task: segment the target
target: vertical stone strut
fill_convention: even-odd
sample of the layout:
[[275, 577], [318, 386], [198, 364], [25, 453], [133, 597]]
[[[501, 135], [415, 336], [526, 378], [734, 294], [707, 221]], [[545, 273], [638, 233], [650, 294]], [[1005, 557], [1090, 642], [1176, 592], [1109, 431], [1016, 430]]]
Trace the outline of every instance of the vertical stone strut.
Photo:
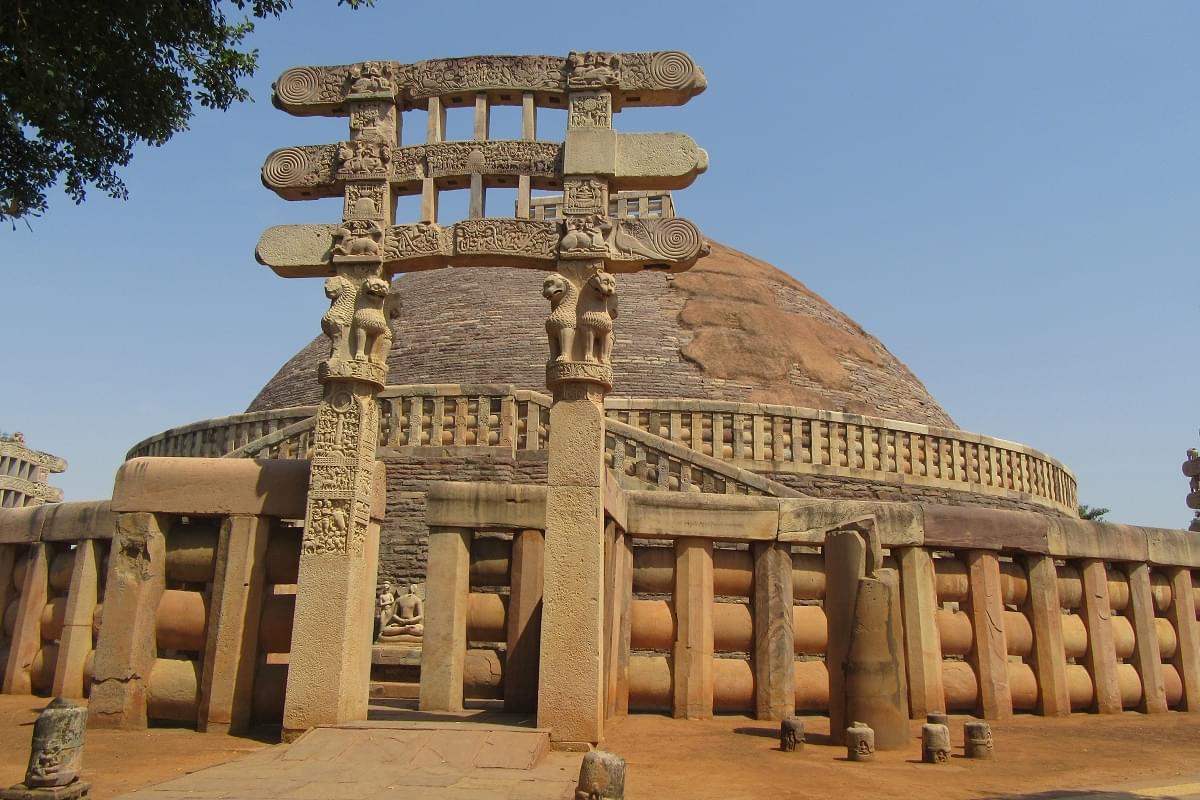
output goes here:
[[[609, 190], [684, 188], [707, 168], [707, 154], [683, 133], [616, 134], [611, 116], [625, 101], [649, 106], [680, 105], [706, 88], [703, 74], [686, 54], [670, 51], [645, 53], [572, 53], [568, 56], [481, 56], [404, 64], [390, 61], [288, 69], [274, 85], [274, 105], [296, 115], [350, 116], [350, 139], [336, 144], [281, 148], [266, 158], [262, 183], [287, 199], [344, 198], [341, 224], [276, 226], [261, 236], [256, 257], [284, 277], [322, 276], [331, 305], [321, 322], [331, 353], [318, 372], [324, 391], [317, 418], [284, 718], [285, 735], [366, 715], [377, 532], [371, 517], [379, 414], [376, 394], [385, 385], [391, 340], [389, 278], [393, 273], [447, 267], [522, 267], [551, 271], [542, 292], [550, 302], [547, 383], [553, 392], [539, 673], [539, 717], [557, 741], [598, 742], [604, 714], [604, 396], [612, 387], [613, 320], [617, 313], [614, 273], [653, 267], [682, 272], [708, 251], [698, 229], [685, 219], [610, 219]], [[462, 633], [449, 629], [463, 619], [462, 546], [448, 532], [430, 552], [425, 667], [436, 660], [447, 668], [439, 678], [423, 669], [421, 706], [448, 708], [462, 703]], [[568, 100], [568, 125], [564, 144], [536, 139], [536, 110], [539, 105], [558, 107]], [[522, 107], [522, 136], [516, 140], [490, 140], [490, 107], [507, 103]], [[532, 190], [562, 187], [564, 221], [528, 219]], [[486, 188], [517, 184], [519, 214], [512, 218], [486, 217]], [[469, 188], [469, 218], [446, 225], [438, 223], [439, 191]], [[398, 135], [401, 110], [427, 108], [426, 144], [402, 147]], [[445, 142], [447, 108], [469, 104], [473, 110], [473, 139]], [[421, 195], [419, 223], [395, 225], [393, 196]], [[525, 624], [533, 619], [536, 597], [518, 597]], [[528, 704], [528, 684], [507, 694], [509, 705]], [[510, 632], [515, 641], [529, 646], [530, 626]], [[531, 662], [533, 647], [517, 652], [516, 664]], [[535, 542], [521, 552], [536, 569]]]

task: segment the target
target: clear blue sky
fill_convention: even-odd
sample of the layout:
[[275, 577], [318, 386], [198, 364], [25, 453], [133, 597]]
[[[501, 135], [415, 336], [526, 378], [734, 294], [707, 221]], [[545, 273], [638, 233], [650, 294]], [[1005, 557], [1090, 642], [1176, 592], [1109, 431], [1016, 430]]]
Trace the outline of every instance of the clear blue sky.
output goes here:
[[225, 113], [200, 111], [189, 130], [161, 148], [141, 148], [125, 172], [132, 199], [112, 202], [95, 191], [81, 207], [55, 191], [48, 216], [0, 235], [6, 368], [0, 387], [0, 429], [25, 431], [29, 444], [68, 458], [71, 469], [54, 479], [70, 500], [106, 497], [126, 448], [163, 428], [241, 411], [280, 364], [318, 333], [325, 302], [319, 282], [279, 279], [252, 259], [257, 236], [270, 224], [336, 221], [338, 200], [288, 204], [260, 186], [258, 169], [270, 149], [335, 141], [345, 135], [345, 120], [291, 117], [270, 106], [270, 84], [286, 67], [379, 58], [405, 61], [481, 53], [565, 53], [571, 49], [686, 49], [704, 67], [711, 88], [685, 107], [622, 114], [623, 129], [686, 130], [710, 152], [712, 167], [677, 203], [710, 237], [774, 262], [853, 317], [907, 363], [963, 428], [1029, 444], [1056, 456], [1076, 472], [1082, 502], [1111, 507], [1113, 520], [1183, 528], [1190, 519], [1179, 463], [1198, 440], [1200, 381], [1194, 354], [1200, 214], [1200, 4], [1180, 2], [783, 2], [436, 3], [378, 0], [378, 8], [355, 12], [327, 0], [305, 0], [280, 20], [262, 21], [253, 37], [262, 67], [249, 84], [256, 101]]

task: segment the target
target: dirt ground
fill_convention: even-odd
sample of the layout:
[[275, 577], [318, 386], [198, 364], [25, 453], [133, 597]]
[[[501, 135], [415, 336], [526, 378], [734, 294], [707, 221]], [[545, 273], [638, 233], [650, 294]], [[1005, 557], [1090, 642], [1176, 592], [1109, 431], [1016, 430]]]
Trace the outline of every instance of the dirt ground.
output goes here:
[[609, 725], [604, 746], [627, 760], [626, 797], [632, 800], [675, 798], [736, 800], [756, 798], [888, 798], [892, 800], [1014, 797], [1066, 790], [1119, 787], [1126, 783], [1167, 787], [1195, 780], [1200, 770], [1200, 715], [1173, 713], [1150, 717], [1130, 712], [1115, 716], [1077, 715], [1065, 720], [1022, 715], [1009, 722], [992, 723], [996, 757], [990, 762], [962, 758], [962, 723], [968, 717], [952, 716], [950, 724], [955, 755], [949, 765], [920, 764], [920, 723], [912, 723], [913, 743], [906, 751], [878, 752], [873, 763], [864, 764], [845, 761], [845, 748], [827, 745], [828, 721], [825, 717], [805, 717], [807, 744], [802, 752], [784, 753], [778, 749], [778, 725], [739, 716], [721, 716], [709, 721], [686, 721], [642, 714]]
[[[844, 749], [827, 744], [828, 720], [819, 716], [804, 718], [808, 742], [803, 751], [784, 753], [778, 750], [778, 726], [741, 716], [721, 716], [709, 721], [683, 721], [655, 715], [639, 715], [608, 724], [604, 747], [625, 757], [628, 766], [626, 796], [630, 800], [792, 798], [887, 798], [897, 800], [1054, 796], [1060, 792], [1126, 789], [1130, 798], [1142, 793], [1127, 786], [1178, 788], [1189, 791], [1145, 791], [1149, 795], [1188, 795], [1200, 792], [1200, 715], [1175, 713], [1149, 717], [1131, 712], [1116, 716], [1076, 715], [1068, 719], [1047, 719], [1023, 715], [1009, 722], [992, 724], [996, 747], [993, 761], [969, 761], [961, 757], [963, 716], [951, 717], [952, 741], [957, 752], [949, 766], [924, 765], [919, 762], [919, 723], [912, 723], [913, 745], [904, 751], [878, 752], [872, 764], [847, 763]], [[259, 739], [199, 733], [185, 728], [155, 728], [141, 732], [88, 730], [83, 775], [93, 786], [93, 797], [102, 800], [231, 760], [269, 745], [269, 732]], [[0, 789], [23, 779], [34, 718], [46, 699], [0, 695]]]
[[[200, 734], [187, 728], [154, 728], [147, 731], [88, 730], [85, 741], [83, 779], [92, 783], [91, 797], [95, 800], [107, 800], [134, 789], [162, 782], [205, 767], [229, 761], [268, 745], [266, 741], [215, 734]], [[23, 780], [27, 764], [34, 720], [50, 699], [39, 697], [0, 695], [0, 789]]]

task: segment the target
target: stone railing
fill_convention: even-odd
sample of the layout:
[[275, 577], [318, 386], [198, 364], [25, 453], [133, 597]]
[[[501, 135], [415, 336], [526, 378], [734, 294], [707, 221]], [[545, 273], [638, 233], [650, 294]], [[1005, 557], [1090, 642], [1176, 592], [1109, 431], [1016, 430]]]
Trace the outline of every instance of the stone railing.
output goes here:
[[[605, 402], [609, 419], [623, 426], [610, 429], [608, 448], [611, 467], [621, 473], [669, 490], [790, 496], [797, 493], [762, 475], [812, 475], [989, 495], [1049, 508], [1074, 516], [1076, 509], [1076, 480], [1062, 463], [1030, 447], [982, 435], [886, 419], [787, 406], [684, 400], [610, 398]], [[549, 437], [550, 396], [505, 385], [394, 385], [381, 393], [381, 446], [400, 450], [420, 447], [487, 446], [516, 452], [543, 450]], [[129, 455], [283, 458], [306, 458], [316, 409], [306, 406], [227, 417], [170, 430], [137, 444]]]
[[[844, 707], [849, 688], [825, 666], [845, 660], [855, 627], [854, 611], [860, 576], [877, 568], [894, 574], [904, 623], [896, 654], [907, 674], [906, 712], [915, 720], [937, 710], [1002, 720], [1021, 710], [1049, 716], [1094, 712], [1200, 710], [1200, 542], [1186, 531], [1098, 523], [1027, 512], [927, 504], [627, 491], [609, 483], [606, 495], [603, 673], [608, 717], [638, 710], [702, 718], [717, 712], [753, 713], [763, 719]], [[546, 487], [456, 483], [434, 485], [429, 493], [430, 553], [425, 643], [422, 700], [503, 697], [510, 712], [535, 709], [538, 653], [526, 632], [540, 627]], [[859, 544], [846, 551], [847, 533]]]
[[610, 397], [606, 402], [608, 416], [711, 457], [728, 462], [755, 473], [789, 473], [833, 476], [1009, 497], [1076, 514], [1076, 480], [1062, 463], [1030, 447], [982, 435], [886, 419], [787, 406], [687, 400], [642, 400]]
[[[315, 418], [316, 406], [299, 406], [290, 408], [236, 415], [202, 421], [164, 431], [137, 443], [127, 454], [126, 459], [141, 457], [221, 457], [232, 453], [296, 423]], [[305, 458], [302, 450], [295, 455], [286, 457]]]

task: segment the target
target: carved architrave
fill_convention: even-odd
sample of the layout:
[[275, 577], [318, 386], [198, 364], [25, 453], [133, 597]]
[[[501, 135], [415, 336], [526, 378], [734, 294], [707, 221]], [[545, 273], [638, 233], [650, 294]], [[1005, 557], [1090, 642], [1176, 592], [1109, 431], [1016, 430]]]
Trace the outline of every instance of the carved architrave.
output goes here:
[[611, 93], [605, 91], [571, 92], [569, 104], [568, 123], [569, 127], [588, 127], [611, 128], [613, 112]]
[[376, 99], [414, 101], [419, 105], [431, 97], [496, 90], [551, 93], [579, 89], [611, 87], [623, 102], [625, 96], [634, 96], [643, 105], [678, 104], [706, 88], [705, 76], [688, 54], [676, 51], [624, 53], [576, 53], [567, 58], [556, 56], [480, 56], [431, 60], [406, 64], [395, 62], [366, 62], [362, 64], [319, 67], [298, 67], [285, 71], [274, 84], [274, 104], [294, 114], [345, 114], [344, 102], [354, 99]]
[[[678, 271], [686, 269], [707, 252], [707, 245], [697, 227], [685, 218], [645, 219], [611, 219], [597, 215], [570, 218], [575, 229], [564, 232], [557, 249], [549, 243], [559, 241], [560, 225], [553, 221], [508, 219], [466, 220], [447, 226], [425, 223], [390, 227], [386, 232], [381, 257], [331, 256], [335, 233], [342, 225], [278, 226], [263, 233], [257, 253], [258, 260], [285, 277], [328, 276], [333, 263], [344, 264], [348, 259], [361, 258], [379, 263], [386, 274], [454, 266], [490, 265], [553, 270], [557, 257], [572, 260], [604, 259], [609, 270], [616, 273], [636, 271], [652, 264]], [[497, 234], [497, 241], [514, 241], [518, 237], [527, 237], [529, 249], [518, 253], [507, 245], [494, 253], [490, 262], [482, 251], [465, 252], [458, 249], [459, 242], [472, 248], [481, 238], [480, 226], [493, 226], [512, 233]], [[460, 238], [456, 231], [464, 224], [471, 233]]]

